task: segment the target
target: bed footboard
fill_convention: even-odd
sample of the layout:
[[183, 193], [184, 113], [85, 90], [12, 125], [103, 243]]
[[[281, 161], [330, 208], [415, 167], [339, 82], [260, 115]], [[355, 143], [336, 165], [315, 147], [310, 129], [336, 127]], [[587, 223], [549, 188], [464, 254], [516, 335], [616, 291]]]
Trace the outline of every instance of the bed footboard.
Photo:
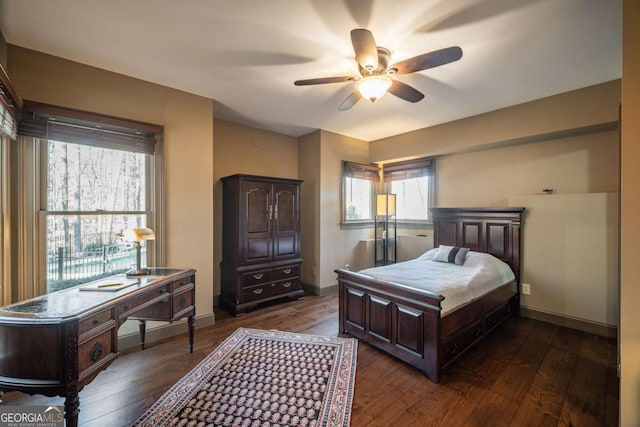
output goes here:
[[348, 333], [376, 347], [421, 370], [434, 382], [440, 382], [440, 364], [441, 296], [395, 284], [378, 280], [350, 271], [341, 269], [337, 271], [339, 287], [339, 325], [341, 333]]

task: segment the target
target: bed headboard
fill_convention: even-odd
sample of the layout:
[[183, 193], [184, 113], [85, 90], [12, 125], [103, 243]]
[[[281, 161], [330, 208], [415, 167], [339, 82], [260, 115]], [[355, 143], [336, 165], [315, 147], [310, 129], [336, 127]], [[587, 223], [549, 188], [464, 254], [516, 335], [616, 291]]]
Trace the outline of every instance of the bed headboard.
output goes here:
[[434, 227], [434, 247], [438, 247], [440, 244], [463, 247], [467, 247], [474, 251], [486, 252], [502, 260], [511, 266], [516, 276], [516, 282], [520, 285], [520, 271], [521, 227], [522, 219], [525, 208], [516, 207], [496, 208], [431, 208]]

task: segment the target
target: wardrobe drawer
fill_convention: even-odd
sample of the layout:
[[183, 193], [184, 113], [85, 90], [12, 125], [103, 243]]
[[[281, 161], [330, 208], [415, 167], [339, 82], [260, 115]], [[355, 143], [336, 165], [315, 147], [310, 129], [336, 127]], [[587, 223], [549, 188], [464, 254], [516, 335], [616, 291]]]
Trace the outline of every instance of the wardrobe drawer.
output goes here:
[[301, 286], [299, 278], [295, 278], [287, 279], [275, 282], [276, 287], [279, 291], [279, 293], [286, 293], [297, 290], [301, 289]]
[[287, 279], [279, 281], [275, 281], [268, 283], [246, 288], [243, 291], [244, 302], [249, 302], [267, 299], [281, 295], [286, 295], [287, 293], [301, 289], [300, 281], [297, 277], [293, 279]]
[[258, 270], [242, 274], [241, 282], [243, 288], [260, 284], [264, 284], [273, 280], [273, 269], [265, 269], [263, 270]]
[[243, 296], [244, 302], [248, 302], [259, 301], [270, 298], [279, 294], [280, 293], [276, 287], [276, 282], [269, 283], [263, 284], [245, 288], [243, 290]]
[[299, 265], [290, 265], [288, 266], [278, 267], [273, 269], [273, 280], [279, 280], [288, 278], [299, 277]]

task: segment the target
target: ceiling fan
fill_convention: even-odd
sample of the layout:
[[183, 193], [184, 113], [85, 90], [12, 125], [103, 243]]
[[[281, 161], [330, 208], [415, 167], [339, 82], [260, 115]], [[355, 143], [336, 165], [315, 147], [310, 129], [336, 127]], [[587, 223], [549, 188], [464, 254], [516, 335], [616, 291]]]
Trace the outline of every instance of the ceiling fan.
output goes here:
[[388, 92], [404, 100], [414, 103], [424, 98], [424, 94], [411, 86], [391, 77], [396, 74], [407, 74], [436, 67], [459, 60], [462, 56], [462, 49], [457, 46], [449, 47], [412, 57], [388, 66], [391, 53], [388, 49], [376, 45], [373, 35], [368, 29], [355, 29], [350, 32], [356, 60], [361, 76], [340, 76], [298, 80], [293, 83], [298, 86], [356, 81], [355, 89], [346, 99], [339, 108], [340, 112], [350, 109], [363, 97], [373, 102]]

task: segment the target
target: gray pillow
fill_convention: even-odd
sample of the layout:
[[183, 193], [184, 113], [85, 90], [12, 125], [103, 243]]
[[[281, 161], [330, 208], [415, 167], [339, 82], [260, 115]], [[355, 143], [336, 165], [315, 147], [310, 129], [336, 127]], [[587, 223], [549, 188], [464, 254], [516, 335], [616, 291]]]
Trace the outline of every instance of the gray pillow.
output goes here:
[[440, 245], [436, 254], [433, 259], [435, 261], [442, 262], [453, 263], [457, 265], [463, 265], [466, 256], [470, 249], [468, 248], [457, 247], [444, 245]]

